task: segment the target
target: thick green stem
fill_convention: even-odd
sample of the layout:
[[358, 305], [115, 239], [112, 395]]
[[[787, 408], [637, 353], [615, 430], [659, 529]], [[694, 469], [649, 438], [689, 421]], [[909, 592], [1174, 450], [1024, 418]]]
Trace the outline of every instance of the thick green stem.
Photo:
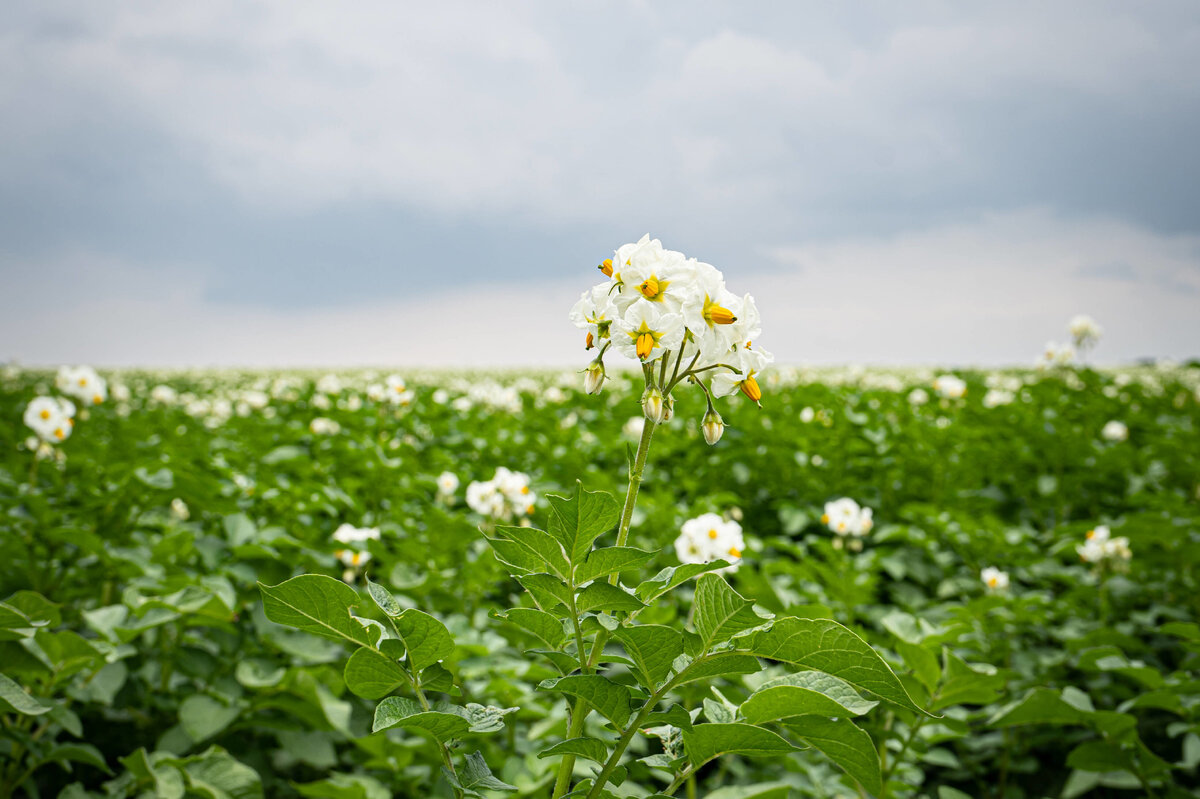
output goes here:
[[[621, 546], [625, 545], [630, 527], [633, 512], [643, 475], [651, 439], [656, 426], [654, 422], [647, 419], [644, 425], [635, 459], [630, 469], [626, 498], [622, 512], [616, 545]], [[609, 581], [615, 583], [616, 575], [612, 575]]]

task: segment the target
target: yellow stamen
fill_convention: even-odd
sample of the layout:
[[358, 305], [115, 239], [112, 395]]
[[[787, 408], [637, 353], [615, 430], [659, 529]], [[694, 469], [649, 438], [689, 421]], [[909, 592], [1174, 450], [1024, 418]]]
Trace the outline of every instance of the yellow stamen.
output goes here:
[[65, 438], [65, 433], [61, 427], [55, 429], [54, 434], [57, 439], [62, 440]]
[[655, 345], [655, 341], [653, 335], [649, 332], [645, 332], [638, 335], [636, 342], [636, 353], [639, 358], [643, 360], [649, 356], [653, 350]]
[[612, 277], [613, 273], [613, 265], [611, 259], [606, 259], [597, 266], [599, 270], [608, 277]]
[[993, 588], [997, 587], [999, 581], [997, 577], [993, 576], [988, 579], [988, 583], [989, 587]]
[[730, 310], [718, 305], [714, 304], [705, 310], [705, 318], [713, 324], [726, 325], [736, 322], [736, 318]]
[[585, 345], [585, 349], [589, 349], [593, 348], [594, 344], [594, 340], [593, 333], [588, 332], [586, 336]]
[[526, 515], [531, 515], [534, 513], [535, 509], [534, 505], [531, 504], [526, 507]]
[[85, 387], [87, 384], [87, 380], [86, 378], [82, 378], [78, 380], [78, 385], [81, 387]]
[[50, 417], [50, 411], [47, 409], [43, 409], [40, 413], [40, 418], [47, 421]]
[[823, 514], [821, 517], [821, 522], [824, 524], [828, 524], [830, 518], [828, 514]]
[[728, 552], [732, 557], [737, 558], [741, 558], [741, 553], [739, 549], [735, 547], [731, 547]]
[[715, 529], [710, 529], [708, 532], [708, 538], [715, 540], [718, 536], [718, 531]]
[[742, 391], [751, 401], [758, 402], [761, 400], [762, 392], [757, 382], [753, 376], [749, 376], [739, 384]]
[[638, 288], [639, 292], [648, 299], [655, 299], [660, 292], [660, 283], [655, 277], [651, 276], [641, 283]]
[[530, 492], [530, 490], [528, 486], [521, 486], [523, 487], [519, 490], [521, 494], [526, 495]]
[[837, 530], [840, 532], [844, 532], [846, 528], [846, 523], [844, 522], [839, 522], [837, 526]]
[[1086, 538], [1090, 540], [1091, 539], [1093, 538], [1095, 534], [1095, 530], [1089, 530], [1086, 534]]
[[68, 419], [68, 425], [72, 427], [73, 427], [75, 423], [74, 419]]
[[93, 404], [100, 404], [103, 402], [103, 398], [100, 394], [96, 394], [93, 398]]

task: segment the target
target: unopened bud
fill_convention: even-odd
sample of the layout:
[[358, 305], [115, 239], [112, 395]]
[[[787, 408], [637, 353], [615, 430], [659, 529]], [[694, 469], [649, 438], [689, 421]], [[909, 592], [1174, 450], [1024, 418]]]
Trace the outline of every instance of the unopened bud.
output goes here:
[[714, 410], [710, 408], [703, 418], [701, 427], [705, 440], [710, 445], [715, 445], [722, 437], [725, 426], [722, 417]]
[[664, 399], [664, 403], [665, 407], [664, 416], [662, 423], [670, 422], [674, 415], [674, 397], [668, 394]]
[[660, 424], [666, 421], [668, 409], [661, 390], [656, 387], [648, 387], [644, 393], [641, 401], [645, 418], [652, 423]]
[[585, 371], [584, 387], [586, 392], [593, 395], [600, 393], [606, 378], [606, 375], [603, 363], [597, 360], [591, 363]]

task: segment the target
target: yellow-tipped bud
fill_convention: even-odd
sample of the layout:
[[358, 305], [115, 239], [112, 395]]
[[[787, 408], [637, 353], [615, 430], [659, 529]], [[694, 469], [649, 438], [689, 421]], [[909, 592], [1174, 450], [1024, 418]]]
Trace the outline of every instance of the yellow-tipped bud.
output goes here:
[[719, 305], [713, 304], [706, 309], [704, 314], [706, 319], [714, 324], [723, 325], [732, 324], [738, 320], [730, 310]]
[[594, 338], [593, 333], [589, 331], [586, 335], [585, 342], [585, 350], [590, 350], [594, 345]]
[[660, 283], [655, 277], [651, 276], [641, 283], [638, 287], [639, 292], [648, 299], [654, 299], [660, 294]]
[[710, 409], [703, 418], [701, 428], [706, 442], [710, 445], [714, 445], [722, 438], [725, 425], [721, 416], [714, 410]]
[[740, 386], [742, 393], [754, 402], [760, 402], [762, 394], [761, 389], [754, 376], [750, 376], [741, 382]]
[[653, 335], [649, 332], [645, 332], [640, 334], [636, 340], [636, 353], [640, 360], [645, 360], [652, 352], [656, 343]]
[[599, 270], [608, 277], [612, 277], [613, 273], [613, 265], [611, 259], [606, 259], [597, 266]]
[[600, 393], [606, 378], [606, 374], [603, 364], [598, 360], [592, 362], [585, 371], [584, 387], [586, 392], [593, 395]]
[[644, 393], [641, 401], [645, 418], [653, 424], [663, 423], [667, 417], [667, 405], [660, 389], [656, 387], [649, 387]]

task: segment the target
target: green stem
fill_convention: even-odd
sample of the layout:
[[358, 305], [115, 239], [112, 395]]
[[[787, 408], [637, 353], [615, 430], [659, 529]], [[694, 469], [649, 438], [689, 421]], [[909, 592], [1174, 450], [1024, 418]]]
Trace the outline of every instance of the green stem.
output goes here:
[[[647, 420], [643, 427], [638, 449], [635, 458], [629, 473], [629, 480], [616, 543], [618, 547], [625, 545], [630, 527], [632, 515], [642, 480], [651, 439], [656, 426], [654, 422]], [[610, 582], [615, 583], [617, 575], [610, 576]]]

